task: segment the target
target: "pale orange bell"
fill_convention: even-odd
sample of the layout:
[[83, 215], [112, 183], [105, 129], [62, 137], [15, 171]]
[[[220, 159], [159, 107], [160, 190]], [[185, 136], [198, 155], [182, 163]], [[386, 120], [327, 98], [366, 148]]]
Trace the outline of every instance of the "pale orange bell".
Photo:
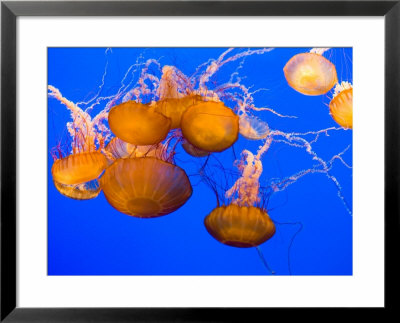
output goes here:
[[159, 143], [165, 139], [171, 127], [171, 120], [148, 106], [143, 104], [137, 103], [133, 101], [129, 101], [113, 107], [110, 111], [108, 117], [108, 121], [111, 131], [119, 138], [128, 143], [135, 145], [153, 145]]
[[97, 179], [85, 183], [72, 185], [62, 184], [54, 181], [54, 184], [57, 190], [63, 195], [70, 198], [78, 200], [85, 200], [92, 199], [98, 196], [101, 190]]
[[333, 118], [338, 124], [344, 128], [348, 129], [352, 129], [353, 125], [352, 126], [353, 118], [353, 90], [351, 87], [350, 89], [346, 89], [337, 94], [331, 101], [329, 105], [330, 113]]
[[162, 216], [173, 212], [179, 208], [188, 200], [192, 193], [192, 188], [189, 180], [184, 170], [179, 167], [172, 164], [153, 157], [119, 159], [112, 164], [105, 172], [100, 181], [101, 187], [108, 202], [116, 209], [121, 212], [135, 217], [148, 218]]
[[313, 96], [324, 94], [331, 90], [333, 86], [337, 83], [337, 75], [335, 66], [331, 62], [321, 55], [314, 53], [302, 53], [294, 56], [288, 61], [284, 68], [284, 74], [287, 81], [290, 86], [297, 91], [303, 94]]
[[159, 143], [160, 144], [142, 146], [138, 146], [127, 143], [115, 136], [108, 144], [105, 148], [104, 151], [109, 162], [110, 165], [117, 159], [124, 158], [147, 157], [155, 157], [159, 159], [165, 159], [166, 149], [163, 144]]
[[111, 160], [109, 161], [114, 161], [115, 159], [122, 158], [126, 158], [132, 155], [135, 151], [137, 146], [126, 142], [117, 137], [114, 137], [107, 145], [104, 150], [107, 154], [107, 158]]
[[258, 140], [263, 139], [267, 137], [269, 133], [269, 129], [268, 124], [264, 121], [260, 119], [255, 116], [247, 115], [241, 115], [239, 119], [239, 131], [241, 135], [247, 139], [252, 140]]
[[187, 141], [198, 149], [209, 152], [220, 152], [232, 146], [238, 138], [239, 128], [239, 118], [235, 113], [221, 102], [208, 101], [199, 103], [188, 108], [182, 115], [181, 126], [182, 134]]
[[205, 218], [204, 223], [206, 228], [210, 235], [220, 242], [230, 246], [242, 248], [255, 247], [263, 243], [272, 237], [275, 233], [275, 225], [264, 210], [256, 207], [239, 206], [234, 204], [226, 206], [217, 207]]

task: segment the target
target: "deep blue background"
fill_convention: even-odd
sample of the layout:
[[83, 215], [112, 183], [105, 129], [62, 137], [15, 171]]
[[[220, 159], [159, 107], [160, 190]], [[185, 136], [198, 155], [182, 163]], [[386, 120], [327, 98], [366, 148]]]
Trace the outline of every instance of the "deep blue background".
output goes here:
[[[48, 275], [269, 275], [255, 248], [243, 249], [225, 246], [212, 238], [207, 232], [203, 224], [204, 217], [216, 206], [216, 200], [211, 190], [199, 180], [195, 172], [203, 160], [194, 160], [179, 147], [177, 151], [177, 164], [185, 169], [190, 176], [194, 191], [188, 202], [173, 214], [153, 219], [138, 219], [118, 212], [107, 203], [102, 192], [95, 200], [77, 201], [62, 196], [54, 187], [50, 171], [53, 161], [49, 150], [59, 142], [68, 142], [66, 135], [66, 124], [70, 119], [68, 110], [55, 99], [49, 98], [48, 106]], [[283, 191], [271, 196], [268, 205], [270, 217], [276, 222], [276, 235], [260, 247], [270, 267], [279, 275], [289, 275], [289, 263], [293, 275], [352, 275], [352, 218], [339, 198], [334, 184], [323, 174], [309, 174]], [[98, 91], [107, 62], [107, 73], [101, 96], [115, 94], [127, 70], [140, 56], [158, 59], [161, 65], [174, 65], [190, 76], [197, 66], [211, 58], [216, 59], [227, 49], [221, 48], [116, 48], [106, 52], [106, 48], [48, 48], [48, 84], [57, 87], [67, 99], [77, 102], [89, 99]], [[288, 86], [283, 75], [283, 67], [293, 55], [310, 50], [309, 48], [278, 48], [262, 55], [256, 55], [227, 64], [212, 78], [217, 85], [227, 82], [231, 73], [237, 69], [245, 86], [253, 86], [252, 90], [266, 88], [254, 95], [256, 107], [271, 107], [281, 114], [296, 115], [297, 119], [280, 118], [268, 112], [259, 112], [258, 116], [267, 121], [271, 129], [277, 129], [287, 132], [305, 132], [338, 126], [329, 115], [328, 105], [333, 92], [315, 97], [302, 95]], [[265, 186], [271, 178], [284, 178], [316, 164], [303, 149], [291, 147], [281, 143], [274, 143], [263, 159], [264, 171], [260, 183]], [[352, 143], [352, 131], [338, 130], [322, 136], [312, 147], [322, 159], [328, 160]], [[336, 65], [339, 81], [352, 81], [352, 49], [334, 48], [323, 54]], [[351, 206], [352, 200], [352, 171], [336, 161], [331, 172], [340, 182], [343, 194]], [[233, 169], [234, 151], [229, 149], [222, 153], [214, 154], [213, 161], [220, 162], [228, 169]], [[245, 140], [241, 135], [234, 149], [237, 155], [245, 148], [255, 153], [261, 142]], [[342, 157], [348, 164], [352, 166], [352, 146]], [[277, 223], [301, 223], [303, 229], [292, 239], [301, 225]], [[235, 49], [235, 53], [245, 49]]]

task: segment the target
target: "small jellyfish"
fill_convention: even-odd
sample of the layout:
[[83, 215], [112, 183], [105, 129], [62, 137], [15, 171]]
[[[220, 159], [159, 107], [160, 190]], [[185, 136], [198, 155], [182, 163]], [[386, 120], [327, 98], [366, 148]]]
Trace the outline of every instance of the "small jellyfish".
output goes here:
[[164, 140], [169, 132], [171, 125], [171, 120], [148, 106], [134, 101], [129, 101], [113, 107], [110, 111], [108, 116], [108, 120], [111, 131], [118, 137], [124, 141], [134, 145], [154, 145]]
[[60, 159], [55, 160], [51, 170], [54, 182], [60, 184], [71, 185], [84, 183], [98, 178], [108, 165], [106, 157], [98, 151], [92, 152], [84, 152], [70, 155]]
[[209, 152], [220, 152], [232, 146], [238, 138], [239, 128], [239, 118], [235, 113], [221, 102], [208, 101], [199, 103], [188, 108], [184, 113], [182, 117], [181, 126], [183, 137], [194, 146], [201, 150]]
[[255, 247], [269, 240], [275, 233], [275, 226], [274, 224], [265, 211], [260, 208], [256, 207], [241, 206], [233, 204], [225, 206], [217, 207], [205, 218], [204, 223], [206, 228], [210, 235], [220, 242], [226, 245], [235, 247], [244, 248]]
[[254, 140], [258, 140], [263, 139], [267, 137], [269, 133], [269, 128], [267, 123], [260, 119], [254, 116], [244, 114], [239, 117], [239, 131], [241, 135], [247, 139]]
[[56, 189], [63, 195], [70, 198], [78, 200], [85, 200], [92, 199], [98, 196], [101, 190], [100, 186], [97, 179], [85, 183], [70, 185], [54, 182]]
[[341, 84], [337, 84], [333, 98], [329, 105], [331, 117], [341, 126], [346, 129], [352, 129], [353, 125], [352, 126], [353, 116], [353, 92], [352, 85], [347, 82], [342, 82]]
[[[100, 152], [104, 150], [104, 143], [108, 135], [108, 131], [103, 127], [102, 122], [104, 113], [100, 112], [98, 116], [92, 118], [87, 111], [83, 111], [78, 105], [65, 98], [57, 88], [49, 86], [49, 96], [58, 100], [66, 106], [71, 113], [72, 121], [67, 123], [67, 129], [72, 141], [62, 149], [63, 145], [60, 144], [53, 148], [51, 152], [54, 162], [51, 169], [52, 176], [55, 187], [62, 195], [75, 199], [90, 199], [96, 197], [100, 191], [97, 179], [108, 165], [107, 158]], [[71, 150], [65, 151], [66, 147], [71, 148]]]
[[204, 157], [209, 155], [210, 153], [197, 148], [191, 144], [185, 139], [183, 139], [182, 144], [183, 149], [184, 147], [185, 152], [194, 157]]
[[297, 91], [303, 94], [313, 96], [326, 94], [337, 82], [337, 75], [335, 65], [320, 54], [313, 52], [308, 53], [303, 53], [293, 56], [287, 63], [284, 68], [284, 74], [287, 81], [290, 86]]
[[171, 119], [171, 129], [180, 128], [182, 115], [187, 109], [189, 107], [199, 102], [204, 101], [200, 95], [188, 95], [190, 96], [185, 96], [181, 98], [166, 98], [156, 102], [155, 105], [155, 111], [160, 113], [165, 116]]
[[132, 155], [136, 149], [137, 146], [131, 144], [124, 141], [117, 137], [114, 137], [107, 145], [104, 150], [107, 158], [110, 164], [115, 160], [119, 158], [126, 158]]
[[184, 170], [179, 167], [172, 164], [153, 157], [119, 159], [112, 164], [105, 172], [100, 181], [100, 185], [108, 202], [117, 210], [128, 215], [141, 218], [149, 218], [161, 216], [174, 212], [184, 204], [190, 197], [192, 193], [192, 188], [189, 180]]
[[108, 144], [105, 148], [104, 152], [110, 164], [111, 164], [116, 160], [122, 158], [148, 157], [154, 157], [165, 160], [164, 153], [167, 148], [161, 143], [154, 145], [138, 146], [127, 143], [115, 136]]
[[169, 159], [169, 155], [167, 151], [167, 148], [168, 144], [165, 145], [161, 143], [154, 145], [141, 146], [137, 146], [136, 149], [133, 154], [132, 157], [154, 157], [165, 161]]

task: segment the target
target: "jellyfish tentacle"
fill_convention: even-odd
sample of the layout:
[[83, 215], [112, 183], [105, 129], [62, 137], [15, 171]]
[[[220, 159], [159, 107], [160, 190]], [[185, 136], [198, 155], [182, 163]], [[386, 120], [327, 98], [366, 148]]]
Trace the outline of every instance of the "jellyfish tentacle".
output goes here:
[[276, 273], [275, 271], [271, 269], [271, 268], [268, 264], [261, 250], [260, 246], [257, 246], [256, 249], [261, 260], [266, 269], [270, 272], [271, 275], [275, 275]]

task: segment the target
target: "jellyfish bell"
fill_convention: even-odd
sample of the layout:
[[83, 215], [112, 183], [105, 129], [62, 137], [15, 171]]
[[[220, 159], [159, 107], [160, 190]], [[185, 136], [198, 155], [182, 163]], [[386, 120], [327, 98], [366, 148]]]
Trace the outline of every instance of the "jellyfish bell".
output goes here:
[[322, 95], [330, 91], [337, 82], [337, 75], [335, 65], [319, 53], [315, 52], [311, 52], [307, 53], [303, 53], [293, 56], [287, 63], [284, 68], [284, 74], [287, 81], [290, 86], [297, 91], [303, 94], [313, 96]]
[[60, 159], [55, 160], [51, 170], [54, 182], [67, 185], [81, 184], [98, 178], [108, 165], [106, 157], [98, 151], [92, 152], [84, 152], [70, 155]]
[[244, 114], [239, 117], [239, 133], [247, 139], [252, 140], [258, 140], [263, 139], [267, 137], [269, 133], [269, 128], [267, 123], [260, 119], [255, 116]]
[[329, 103], [330, 113], [333, 119], [341, 126], [346, 129], [352, 129], [353, 125], [352, 126], [353, 118], [353, 89], [351, 84], [347, 82], [342, 82], [341, 84], [337, 84], [333, 98]]
[[190, 197], [192, 193], [192, 188], [189, 180], [184, 170], [179, 167], [172, 164], [153, 157], [142, 157], [138, 158], [119, 159], [108, 168], [100, 180], [100, 185], [108, 202], [117, 210], [128, 215], [141, 218], [149, 218], [162, 216], [174, 212], [183, 205]]
[[181, 128], [183, 136], [188, 142], [198, 149], [209, 152], [220, 152], [232, 146], [238, 138], [239, 128], [239, 117], [230, 109], [221, 102], [209, 101], [198, 103], [188, 108], [182, 115]]
[[97, 179], [85, 183], [70, 185], [58, 183], [59, 182], [54, 181], [54, 185], [59, 192], [66, 197], [78, 200], [86, 200], [96, 198], [99, 194], [101, 190], [100, 186]]
[[245, 248], [256, 247], [270, 239], [275, 233], [275, 226], [274, 224], [265, 211], [257, 207], [239, 206], [231, 203], [230, 205], [217, 207], [205, 218], [204, 223], [206, 228], [210, 235], [220, 242], [226, 245], [241, 248]]
[[134, 145], [151, 145], [159, 143], [165, 139], [171, 127], [171, 120], [148, 106], [134, 101], [129, 101], [113, 107], [110, 111], [108, 116], [108, 120], [111, 131], [118, 137], [124, 141]]

